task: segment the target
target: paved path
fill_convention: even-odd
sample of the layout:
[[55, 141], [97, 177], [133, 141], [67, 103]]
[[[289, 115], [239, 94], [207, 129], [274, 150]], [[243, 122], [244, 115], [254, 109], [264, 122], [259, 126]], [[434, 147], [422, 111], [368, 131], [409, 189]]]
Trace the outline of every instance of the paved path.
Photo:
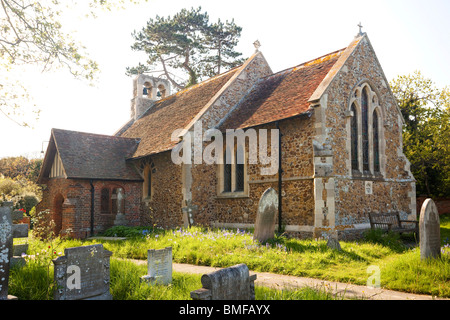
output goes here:
[[[330, 289], [337, 297], [352, 298], [359, 298], [371, 300], [450, 300], [450, 299], [437, 298], [432, 296], [406, 293], [378, 288], [370, 288], [366, 286], [361, 286], [350, 284], [307, 278], [283, 275], [261, 272], [256, 272], [250, 271], [251, 274], [256, 274], [257, 278], [255, 284], [279, 289], [284, 288], [297, 288], [307, 286], [314, 288], [321, 288]], [[173, 263], [173, 270], [177, 272], [187, 273], [202, 274], [209, 273], [221, 269], [221, 268], [185, 264]], [[140, 263], [147, 263], [147, 260], [136, 260]]]

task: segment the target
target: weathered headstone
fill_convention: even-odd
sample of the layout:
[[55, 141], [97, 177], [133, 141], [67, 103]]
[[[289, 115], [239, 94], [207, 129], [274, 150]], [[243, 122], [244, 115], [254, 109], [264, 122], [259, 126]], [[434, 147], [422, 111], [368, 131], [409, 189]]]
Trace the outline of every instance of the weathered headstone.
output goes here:
[[256, 274], [250, 275], [247, 265], [243, 264], [239, 264], [234, 266], [216, 271], [211, 273], [202, 275], [201, 280], [202, 288], [191, 292], [190, 294], [192, 299], [197, 300], [255, 300], [255, 295], [254, 282], [256, 279]]
[[[22, 220], [24, 216], [23, 212], [19, 210], [12, 211], [13, 229], [13, 238], [24, 238], [28, 237], [28, 233], [29, 225], [22, 223], [19, 224], [18, 221]], [[24, 266], [26, 263], [23, 254], [26, 254], [28, 250], [28, 244], [13, 244], [12, 256], [10, 261], [12, 267], [17, 265]]]
[[[24, 262], [23, 258], [17, 257], [14, 256], [15, 247], [13, 244], [13, 238], [23, 238], [28, 237], [28, 224], [13, 224], [13, 220], [17, 220], [22, 218], [22, 215], [18, 214], [12, 210], [13, 202], [4, 202], [0, 208], [0, 300], [15, 300], [18, 298], [8, 294], [9, 272], [10, 268], [15, 264]], [[22, 247], [23, 252], [24, 247]]]
[[148, 250], [148, 275], [142, 276], [141, 279], [146, 282], [150, 284], [160, 284], [167, 285], [172, 282], [172, 247], [168, 247], [158, 250], [152, 249]]
[[436, 205], [432, 199], [426, 199], [421, 208], [419, 223], [420, 252], [421, 259], [434, 258], [440, 258], [440, 246], [441, 242], [440, 237], [440, 223], [439, 214]]
[[264, 192], [259, 201], [258, 209], [255, 226], [254, 235], [254, 239], [260, 241], [258, 242], [263, 242], [274, 237], [275, 227], [276, 222], [277, 218], [278, 206], [278, 194], [273, 188], [269, 188]]
[[337, 251], [342, 251], [342, 249], [338, 240], [338, 237], [335, 235], [330, 235], [331, 236], [328, 236], [327, 245], [330, 249], [339, 250]]
[[9, 277], [10, 261], [12, 256], [13, 240], [13, 226], [11, 214], [12, 210], [11, 206], [8, 204], [0, 207], [0, 300], [8, 300], [8, 289]]
[[104, 249], [102, 244], [95, 244], [97, 245], [84, 246], [65, 249], [65, 255], [57, 258], [53, 260], [54, 266], [54, 277], [57, 287], [54, 296], [54, 300], [113, 300], [110, 291], [110, 258], [112, 253]]

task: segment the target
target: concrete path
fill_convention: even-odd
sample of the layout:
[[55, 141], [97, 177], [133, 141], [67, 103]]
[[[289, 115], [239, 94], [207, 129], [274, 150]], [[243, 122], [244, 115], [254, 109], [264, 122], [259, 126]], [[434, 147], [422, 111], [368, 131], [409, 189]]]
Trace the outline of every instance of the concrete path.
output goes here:
[[[438, 298], [427, 295], [422, 295], [399, 292], [380, 288], [370, 288], [366, 286], [361, 286], [350, 284], [327, 281], [315, 279], [283, 275], [261, 272], [249, 272], [258, 276], [255, 285], [265, 286], [279, 289], [286, 288], [297, 288], [305, 286], [316, 288], [331, 290], [338, 298], [342, 297], [347, 298], [359, 298], [371, 300], [450, 300], [448, 299]], [[220, 268], [173, 263], [173, 270], [177, 272], [201, 274], [209, 273], [220, 269]]]

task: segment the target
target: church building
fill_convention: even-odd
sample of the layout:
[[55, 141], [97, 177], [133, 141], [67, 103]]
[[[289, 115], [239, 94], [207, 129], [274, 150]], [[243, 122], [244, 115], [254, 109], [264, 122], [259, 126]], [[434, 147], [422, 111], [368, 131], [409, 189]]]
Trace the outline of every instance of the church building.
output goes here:
[[[53, 128], [38, 182], [45, 185], [43, 199], [36, 210], [49, 209], [58, 234], [81, 238], [97, 234], [115, 225], [175, 227], [195, 225], [214, 227], [250, 228], [254, 226], [260, 197], [270, 186], [277, 191], [279, 199], [278, 223], [287, 234], [298, 237], [321, 237], [332, 234], [344, 239], [357, 237], [370, 226], [368, 214], [372, 212], [399, 212], [403, 219], [417, 220], [415, 180], [409, 168], [409, 163], [402, 150], [402, 128], [404, 120], [373, 48], [366, 33], [359, 33], [347, 47], [274, 74], [259, 48], [244, 64], [173, 94], [167, 80], [141, 75], [137, 76], [133, 83], [130, 117], [114, 135], [100, 135]], [[238, 143], [229, 133], [243, 134], [245, 143]], [[208, 161], [204, 155], [210, 155], [214, 161]], [[263, 157], [264, 144], [268, 148]]]

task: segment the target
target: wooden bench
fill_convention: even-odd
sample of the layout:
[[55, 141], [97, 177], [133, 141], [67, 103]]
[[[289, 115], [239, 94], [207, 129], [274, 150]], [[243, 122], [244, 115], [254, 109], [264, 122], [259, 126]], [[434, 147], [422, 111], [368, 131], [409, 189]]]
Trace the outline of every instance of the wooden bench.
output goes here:
[[419, 232], [419, 222], [411, 220], [401, 220], [398, 212], [394, 212], [390, 213], [369, 213], [369, 217], [371, 228], [372, 230], [377, 229], [384, 230], [388, 232], [405, 233], [415, 233], [418, 240]]

